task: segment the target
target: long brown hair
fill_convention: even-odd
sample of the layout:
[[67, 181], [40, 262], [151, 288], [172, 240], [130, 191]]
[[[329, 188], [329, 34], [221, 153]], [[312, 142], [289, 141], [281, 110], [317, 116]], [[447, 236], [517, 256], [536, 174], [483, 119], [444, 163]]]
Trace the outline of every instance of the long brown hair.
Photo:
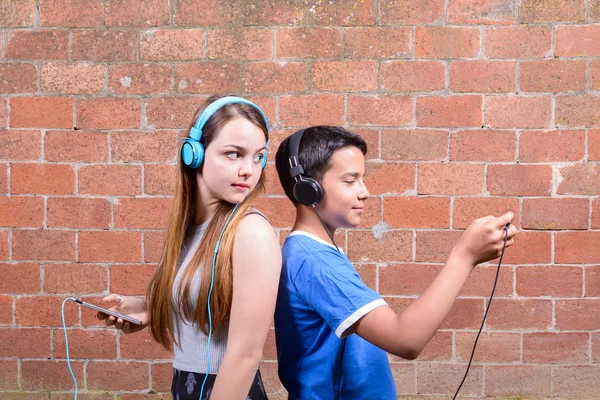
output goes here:
[[[176, 341], [173, 324], [173, 312], [178, 312], [178, 317], [196, 323], [206, 335], [209, 329], [207, 308], [213, 253], [219, 236], [228, 217], [233, 209], [234, 205], [223, 201], [217, 206], [205, 232], [198, 250], [191, 259], [177, 294], [179, 300], [174, 304], [172, 294], [179, 259], [186, 232], [194, 219], [196, 196], [199, 196], [196, 181], [197, 170], [188, 168], [179, 159], [179, 165], [174, 199], [169, 221], [166, 240], [161, 259], [149, 285], [147, 296], [150, 332], [153, 338], [169, 350]], [[265, 181], [264, 173], [263, 171], [255, 188], [238, 207], [222, 237], [215, 269], [214, 286], [210, 302], [213, 330], [227, 322], [231, 308], [233, 285], [233, 271], [232, 256], [235, 233], [242, 218], [260, 195], [264, 193]], [[227, 122], [237, 117], [242, 117], [252, 122], [263, 130], [268, 141], [268, 131], [266, 123], [260, 113], [253, 106], [237, 103], [231, 103], [222, 107], [209, 119], [204, 127], [201, 141], [205, 148], [209, 146], [220, 130]], [[200, 288], [195, 308], [190, 298], [190, 289], [193, 278], [199, 268], [202, 268]], [[193, 119], [192, 127], [201, 111], [222, 96], [212, 96], [199, 109]], [[173, 307], [177, 303], [182, 307]]]

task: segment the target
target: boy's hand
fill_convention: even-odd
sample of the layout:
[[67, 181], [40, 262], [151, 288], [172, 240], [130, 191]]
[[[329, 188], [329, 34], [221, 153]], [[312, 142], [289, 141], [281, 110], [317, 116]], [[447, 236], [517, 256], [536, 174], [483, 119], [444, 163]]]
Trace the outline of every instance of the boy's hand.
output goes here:
[[[475, 220], [462, 235], [453, 250], [453, 252], [468, 262], [473, 267], [478, 264], [498, 258], [501, 254], [504, 243], [504, 239], [506, 234], [504, 228], [513, 219], [514, 215], [511, 211], [499, 217], [488, 216]], [[510, 248], [513, 244], [517, 229], [512, 223], [508, 228], [508, 238], [505, 246]]]

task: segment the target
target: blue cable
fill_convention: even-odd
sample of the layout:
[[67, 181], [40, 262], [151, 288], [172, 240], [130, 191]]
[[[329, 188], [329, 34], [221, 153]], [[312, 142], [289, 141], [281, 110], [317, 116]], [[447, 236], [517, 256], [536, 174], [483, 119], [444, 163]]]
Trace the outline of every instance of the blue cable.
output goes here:
[[210, 345], [212, 333], [212, 318], [210, 304], [211, 297], [214, 285], [214, 280], [216, 260], [222, 237], [229, 222], [234, 213], [239, 205], [237, 203], [234, 207], [225, 223], [215, 247], [212, 264], [211, 271], [211, 281], [209, 289], [208, 297], [207, 306], [209, 321], [209, 331], [207, 343], [207, 361], [208, 367], [201, 388], [199, 395], [199, 400], [202, 400], [202, 396], [204, 389], [205, 384], [210, 373], [211, 362], [210, 357]]
[[65, 339], [66, 356], [68, 367], [74, 382], [75, 388], [74, 399], [77, 400], [78, 392], [78, 388], [77, 381], [71, 366], [69, 352], [68, 338], [65, 319], [65, 310], [64, 312], [65, 303], [70, 300], [74, 302], [77, 300], [71, 297], [67, 297], [63, 302], [62, 305], [62, 321]]

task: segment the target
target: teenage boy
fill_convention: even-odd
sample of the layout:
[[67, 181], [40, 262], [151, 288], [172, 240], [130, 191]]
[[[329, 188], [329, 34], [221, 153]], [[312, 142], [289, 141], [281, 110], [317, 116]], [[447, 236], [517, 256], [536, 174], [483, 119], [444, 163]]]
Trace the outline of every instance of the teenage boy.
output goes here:
[[514, 216], [510, 212], [498, 218], [488, 216], [474, 221], [462, 235], [452, 251], [445, 265], [433, 282], [418, 299], [398, 315], [385, 302], [380, 295], [366, 286], [346, 256], [336, 245], [333, 239], [336, 229], [358, 227], [369, 193], [364, 183], [366, 143], [360, 136], [340, 127], [316, 126], [299, 131], [282, 142], [276, 156], [276, 167], [282, 187], [297, 209], [295, 223], [283, 246], [283, 265], [275, 314], [275, 328], [279, 365], [279, 376], [291, 399], [397, 399], [395, 386], [386, 352], [411, 360], [417, 357], [445, 319], [470, 272], [478, 264], [499, 257], [504, 243], [504, 235], [508, 236], [506, 247], [513, 245], [516, 228], [503, 229]]

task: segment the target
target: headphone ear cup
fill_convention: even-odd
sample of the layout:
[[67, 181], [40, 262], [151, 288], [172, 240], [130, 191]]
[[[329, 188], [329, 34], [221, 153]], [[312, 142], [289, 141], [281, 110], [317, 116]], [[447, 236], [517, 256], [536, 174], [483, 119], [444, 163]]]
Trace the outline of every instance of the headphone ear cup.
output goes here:
[[307, 206], [311, 206], [318, 203], [321, 200], [323, 191], [321, 185], [315, 180], [311, 178], [305, 178], [295, 183], [293, 190], [293, 193], [295, 198], [299, 203]]
[[202, 164], [204, 156], [204, 149], [202, 144], [197, 140], [188, 137], [184, 142], [181, 149], [181, 155], [183, 163], [190, 168], [195, 169], [199, 167]]

